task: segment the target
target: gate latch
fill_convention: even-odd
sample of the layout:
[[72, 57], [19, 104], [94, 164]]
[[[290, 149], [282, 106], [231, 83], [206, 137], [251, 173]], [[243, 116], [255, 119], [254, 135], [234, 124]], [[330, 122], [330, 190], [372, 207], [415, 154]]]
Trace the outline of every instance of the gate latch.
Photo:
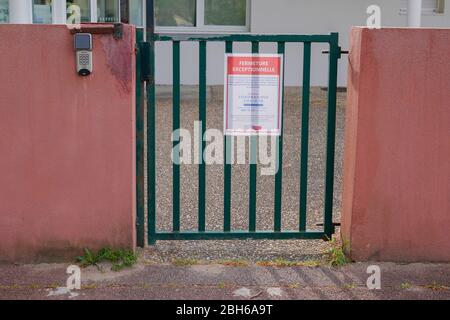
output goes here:
[[[341, 58], [343, 54], [349, 54], [349, 51], [347, 50], [342, 50], [342, 48], [340, 47], [338, 47], [339, 52], [338, 59], [340, 59]], [[324, 50], [323, 49], [322, 54], [328, 54], [331, 52], [328, 50]]]

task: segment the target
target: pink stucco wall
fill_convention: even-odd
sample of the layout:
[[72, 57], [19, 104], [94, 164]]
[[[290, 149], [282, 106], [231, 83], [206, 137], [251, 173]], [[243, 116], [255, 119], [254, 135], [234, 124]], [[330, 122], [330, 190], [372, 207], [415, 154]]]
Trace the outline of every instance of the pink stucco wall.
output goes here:
[[349, 244], [352, 258], [356, 260], [428, 261], [450, 261], [450, 29], [392, 29], [370, 30], [363, 28], [353, 28], [351, 39], [347, 115], [346, 124], [342, 236]]
[[127, 248], [135, 248], [135, 61], [134, 54], [135, 42], [134, 27], [124, 25], [124, 37], [118, 41], [110, 34], [94, 34], [93, 39], [94, 73], [84, 78], [76, 75], [73, 45], [73, 36], [66, 26], [34, 25], [0, 25], [0, 152], [0, 261], [20, 261], [61, 259], [78, 254], [86, 247], [94, 249], [107, 246]]

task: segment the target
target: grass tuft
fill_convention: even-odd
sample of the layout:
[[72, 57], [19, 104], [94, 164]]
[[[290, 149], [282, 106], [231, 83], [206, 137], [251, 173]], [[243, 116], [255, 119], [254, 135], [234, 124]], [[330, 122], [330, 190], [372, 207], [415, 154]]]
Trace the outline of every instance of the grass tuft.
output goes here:
[[327, 259], [329, 265], [333, 267], [340, 267], [350, 262], [347, 258], [345, 254], [346, 250], [347, 251], [345, 243], [341, 244], [336, 238], [337, 237], [333, 237], [329, 242], [330, 248], [325, 252]]
[[180, 258], [178, 259], [174, 259], [172, 262], [173, 265], [178, 266], [190, 266], [197, 265], [200, 263], [199, 261], [195, 259], [185, 258]]
[[434, 282], [433, 283], [425, 286], [427, 288], [434, 291], [446, 291], [450, 290], [450, 287]]
[[110, 248], [104, 248], [100, 250], [95, 254], [90, 250], [86, 248], [84, 255], [77, 258], [77, 262], [84, 268], [90, 266], [96, 266], [100, 271], [99, 263], [104, 262], [108, 262], [112, 263], [111, 271], [119, 271], [125, 268], [133, 266], [137, 261], [137, 257], [133, 251], [129, 250], [119, 249], [115, 250]]
[[401, 289], [409, 289], [413, 286], [409, 283], [407, 282], [405, 282], [400, 285]]
[[283, 259], [277, 259], [273, 261], [260, 261], [256, 263], [258, 266], [269, 267], [277, 267], [281, 268], [286, 267], [316, 267], [320, 266], [320, 261], [311, 260], [309, 261], [299, 261], [301, 262], [295, 261], [290, 261]]
[[233, 260], [222, 260], [218, 261], [218, 264], [231, 267], [245, 267], [249, 266], [249, 265], [248, 261], [236, 259], [231, 259]]
[[353, 283], [349, 283], [344, 285], [344, 289], [348, 290], [352, 290], [357, 288], [357, 284]]

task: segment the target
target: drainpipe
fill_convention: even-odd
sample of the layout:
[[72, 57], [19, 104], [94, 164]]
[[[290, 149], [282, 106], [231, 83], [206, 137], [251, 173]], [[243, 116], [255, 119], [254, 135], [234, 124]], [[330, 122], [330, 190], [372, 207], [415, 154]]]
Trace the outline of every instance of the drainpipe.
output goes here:
[[53, 0], [52, 14], [52, 18], [53, 24], [66, 24], [67, 22], [66, 0]]
[[9, 22], [12, 24], [31, 24], [32, 22], [32, 1], [26, 0], [12, 0], [14, 1], [9, 1]]
[[422, 6], [422, 0], [408, 0], [408, 6], [407, 10], [408, 20], [408, 27], [413, 28], [420, 28], [421, 26]]

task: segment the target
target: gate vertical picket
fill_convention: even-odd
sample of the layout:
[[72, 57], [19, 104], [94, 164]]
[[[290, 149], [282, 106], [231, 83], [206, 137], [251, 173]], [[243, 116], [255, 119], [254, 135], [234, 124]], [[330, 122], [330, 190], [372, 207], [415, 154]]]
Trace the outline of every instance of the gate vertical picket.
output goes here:
[[[257, 194], [257, 163], [258, 155], [257, 157], [258, 147], [258, 136], [250, 136], [250, 167], [249, 190], [249, 232], [255, 232], [256, 230]], [[252, 45], [252, 53], [255, 54], [259, 53], [259, 43], [253, 40]]]
[[[280, 232], [282, 226], [281, 222], [282, 218], [282, 190], [283, 160], [283, 125], [284, 103], [284, 89], [282, 95], [281, 99], [282, 103], [281, 112], [281, 134], [276, 140], [276, 157], [277, 161], [276, 168], [278, 168], [277, 172], [275, 176], [275, 188], [274, 211], [274, 232]], [[278, 42], [278, 54], [284, 55], [285, 51], [285, 42]], [[284, 74], [281, 81], [283, 89], [284, 87]], [[284, 64], [284, 58], [283, 61]]]
[[[231, 228], [231, 189], [232, 169], [231, 165], [232, 161], [231, 157], [232, 155], [232, 149], [233, 145], [232, 142], [233, 136], [225, 136], [224, 141], [224, 153], [225, 157], [224, 170], [224, 224], [223, 228], [224, 232], [229, 232]], [[233, 53], [233, 41], [226, 41], [225, 45], [225, 49], [226, 53]]]
[[200, 140], [199, 143], [201, 147], [199, 151], [199, 184], [198, 207], [198, 228], [199, 232], [204, 232], [205, 230], [206, 190], [206, 167], [203, 159], [203, 155], [206, 145], [204, 138], [206, 130], [206, 84], [206, 63], [207, 45], [206, 41], [200, 41], [199, 44], [199, 120], [201, 124]]
[[175, 233], [180, 231], [180, 171], [178, 142], [180, 138], [179, 136], [180, 122], [180, 88], [181, 84], [180, 75], [180, 41], [174, 41], [172, 45], [173, 47], [173, 109], [173, 125], [172, 127], [174, 136], [173, 139], [173, 164], [172, 162], [173, 170], [173, 198], [172, 229]]
[[302, 112], [301, 135], [301, 154], [300, 189], [299, 230], [304, 232], [306, 229], [307, 203], [307, 192], [308, 170], [308, 161], [309, 139], [309, 119], [310, 97], [310, 80], [311, 58], [311, 42], [304, 42], [304, 49], [303, 75]]

